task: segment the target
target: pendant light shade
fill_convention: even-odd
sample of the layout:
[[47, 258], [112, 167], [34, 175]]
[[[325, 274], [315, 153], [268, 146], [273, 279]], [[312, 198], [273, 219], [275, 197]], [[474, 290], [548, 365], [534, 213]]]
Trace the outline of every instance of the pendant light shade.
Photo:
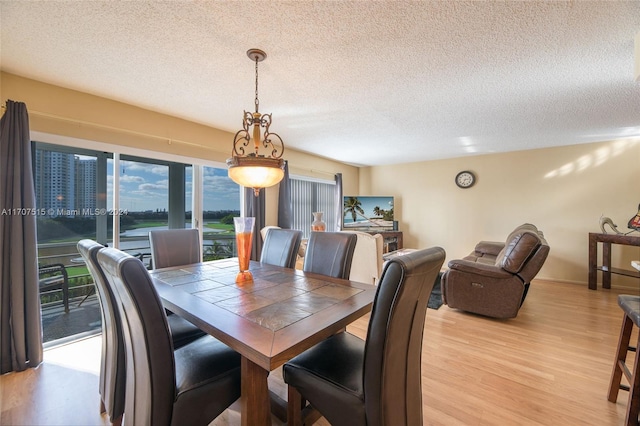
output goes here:
[[[255, 113], [244, 111], [243, 128], [236, 133], [233, 144], [232, 157], [227, 160], [229, 177], [235, 182], [245, 187], [253, 188], [257, 197], [261, 188], [270, 187], [280, 182], [284, 176], [284, 161], [282, 157], [284, 150], [284, 144], [280, 136], [275, 133], [270, 132], [271, 114], [261, 114], [259, 110], [258, 87], [258, 63], [266, 59], [266, 53], [258, 49], [250, 49], [247, 53], [248, 57], [254, 61], [256, 77], [255, 84]], [[263, 129], [265, 134], [261, 135]]]
[[233, 157], [226, 161], [229, 167], [228, 174], [233, 181], [243, 186], [257, 189], [258, 193], [260, 188], [269, 187], [275, 185], [281, 181], [284, 176], [284, 160], [253, 156], [245, 157]]

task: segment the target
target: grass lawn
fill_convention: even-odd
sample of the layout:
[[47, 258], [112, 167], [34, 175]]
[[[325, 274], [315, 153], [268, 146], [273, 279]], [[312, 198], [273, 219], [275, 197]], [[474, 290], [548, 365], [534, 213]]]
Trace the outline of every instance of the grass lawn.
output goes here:
[[168, 222], [167, 221], [137, 220], [134, 225], [129, 228], [130, 229], [134, 229], [151, 227], [155, 227], [168, 226]]
[[209, 223], [205, 223], [205, 228], [222, 230], [227, 231], [231, 233], [234, 233], [234, 225], [232, 224], [224, 224], [217, 222], [211, 222]]
[[[204, 232], [208, 229], [214, 229], [223, 231], [225, 232], [219, 234], [233, 234], [235, 233], [233, 224], [223, 224], [219, 222], [209, 222], [204, 224]], [[94, 239], [96, 234], [92, 233], [87, 235], [77, 235], [65, 238], [55, 239], [44, 241], [39, 241], [39, 244], [60, 243], [76, 242], [80, 239], [85, 238]], [[157, 227], [167, 226], [169, 224], [165, 221], [157, 221], [149, 220], [150, 221], [140, 220], [136, 221], [135, 225], [129, 228], [130, 229]], [[84, 272], [79, 272], [77, 275], [87, 274], [86, 268]], [[71, 271], [71, 268], [67, 269]], [[70, 277], [72, 276], [70, 272]]]
[[66, 268], [69, 279], [70, 278], [78, 276], [87, 275], [89, 274], [88, 268], [85, 266], [71, 266]]

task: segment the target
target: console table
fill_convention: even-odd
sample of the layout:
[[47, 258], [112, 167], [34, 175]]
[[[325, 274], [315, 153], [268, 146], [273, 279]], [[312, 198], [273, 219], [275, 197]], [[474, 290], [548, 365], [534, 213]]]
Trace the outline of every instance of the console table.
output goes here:
[[[602, 271], [603, 275], [602, 283], [602, 287], [606, 289], [611, 289], [611, 274], [617, 274], [631, 277], [640, 278], [640, 271], [635, 271], [611, 267], [611, 244], [634, 246], [640, 247], [640, 236], [625, 235], [617, 234], [589, 233], [589, 264], [588, 285], [590, 290], [597, 290], [597, 270]], [[598, 266], [598, 243], [602, 243], [602, 265]]]

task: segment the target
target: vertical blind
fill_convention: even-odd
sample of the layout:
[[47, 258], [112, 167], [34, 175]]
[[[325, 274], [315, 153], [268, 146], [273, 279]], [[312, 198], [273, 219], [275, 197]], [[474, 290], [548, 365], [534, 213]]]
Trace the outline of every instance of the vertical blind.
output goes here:
[[337, 207], [335, 204], [335, 191], [336, 187], [335, 182], [326, 181], [325, 182], [302, 179], [291, 177], [291, 193], [293, 212], [293, 221], [292, 228], [303, 231], [303, 238], [308, 238], [313, 220], [312, 212], [323, 212], [323, 220], [326, 224], [327, 231], [333, 231], [337, 230]]

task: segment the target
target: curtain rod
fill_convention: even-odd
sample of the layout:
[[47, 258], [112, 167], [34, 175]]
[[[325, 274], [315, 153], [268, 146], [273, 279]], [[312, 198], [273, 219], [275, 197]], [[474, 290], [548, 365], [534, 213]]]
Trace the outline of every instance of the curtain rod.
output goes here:
[[334, 172], [330, 172], [314, 169], [309, 169], [310, 172], [317, 173], [328, 174], [326, 175], [334, 176], [335, 178], [336, 173]]
[[[204, 145], [199, 144], [178, 139], [170, 138], [132, 130], [124, 129], [112, 126], [82, 120], [74, 119], [53, 114], [32, 110], [28, 110], [28, 115], [34, 115], [72, 123], [81, 126], [89, 126], [127, 134], [166, 141], [170, 145], [174, 143], [199, 147], [215, 152], [222, 153], [222, 151], [218, 151]], [[6, 104], [2, 104], [1, 108], [6, 111]]]
[[[305, 175], [300, 174], [300, 172], [307, 172], [327, 175], [332, 177], [330, 178], [332, 182], [335, 178], [336, 172], [331, 172], [314, 169], [303, 168], [301, 167], [295, 167], [295, 166], [290, 168], [290, 175], [295, 176], [302, 176], [306, 178], [308, 178], [308, 176], [303, 176]], [[319, 178], [317, 179], [321, 180], [323, 179]]]

